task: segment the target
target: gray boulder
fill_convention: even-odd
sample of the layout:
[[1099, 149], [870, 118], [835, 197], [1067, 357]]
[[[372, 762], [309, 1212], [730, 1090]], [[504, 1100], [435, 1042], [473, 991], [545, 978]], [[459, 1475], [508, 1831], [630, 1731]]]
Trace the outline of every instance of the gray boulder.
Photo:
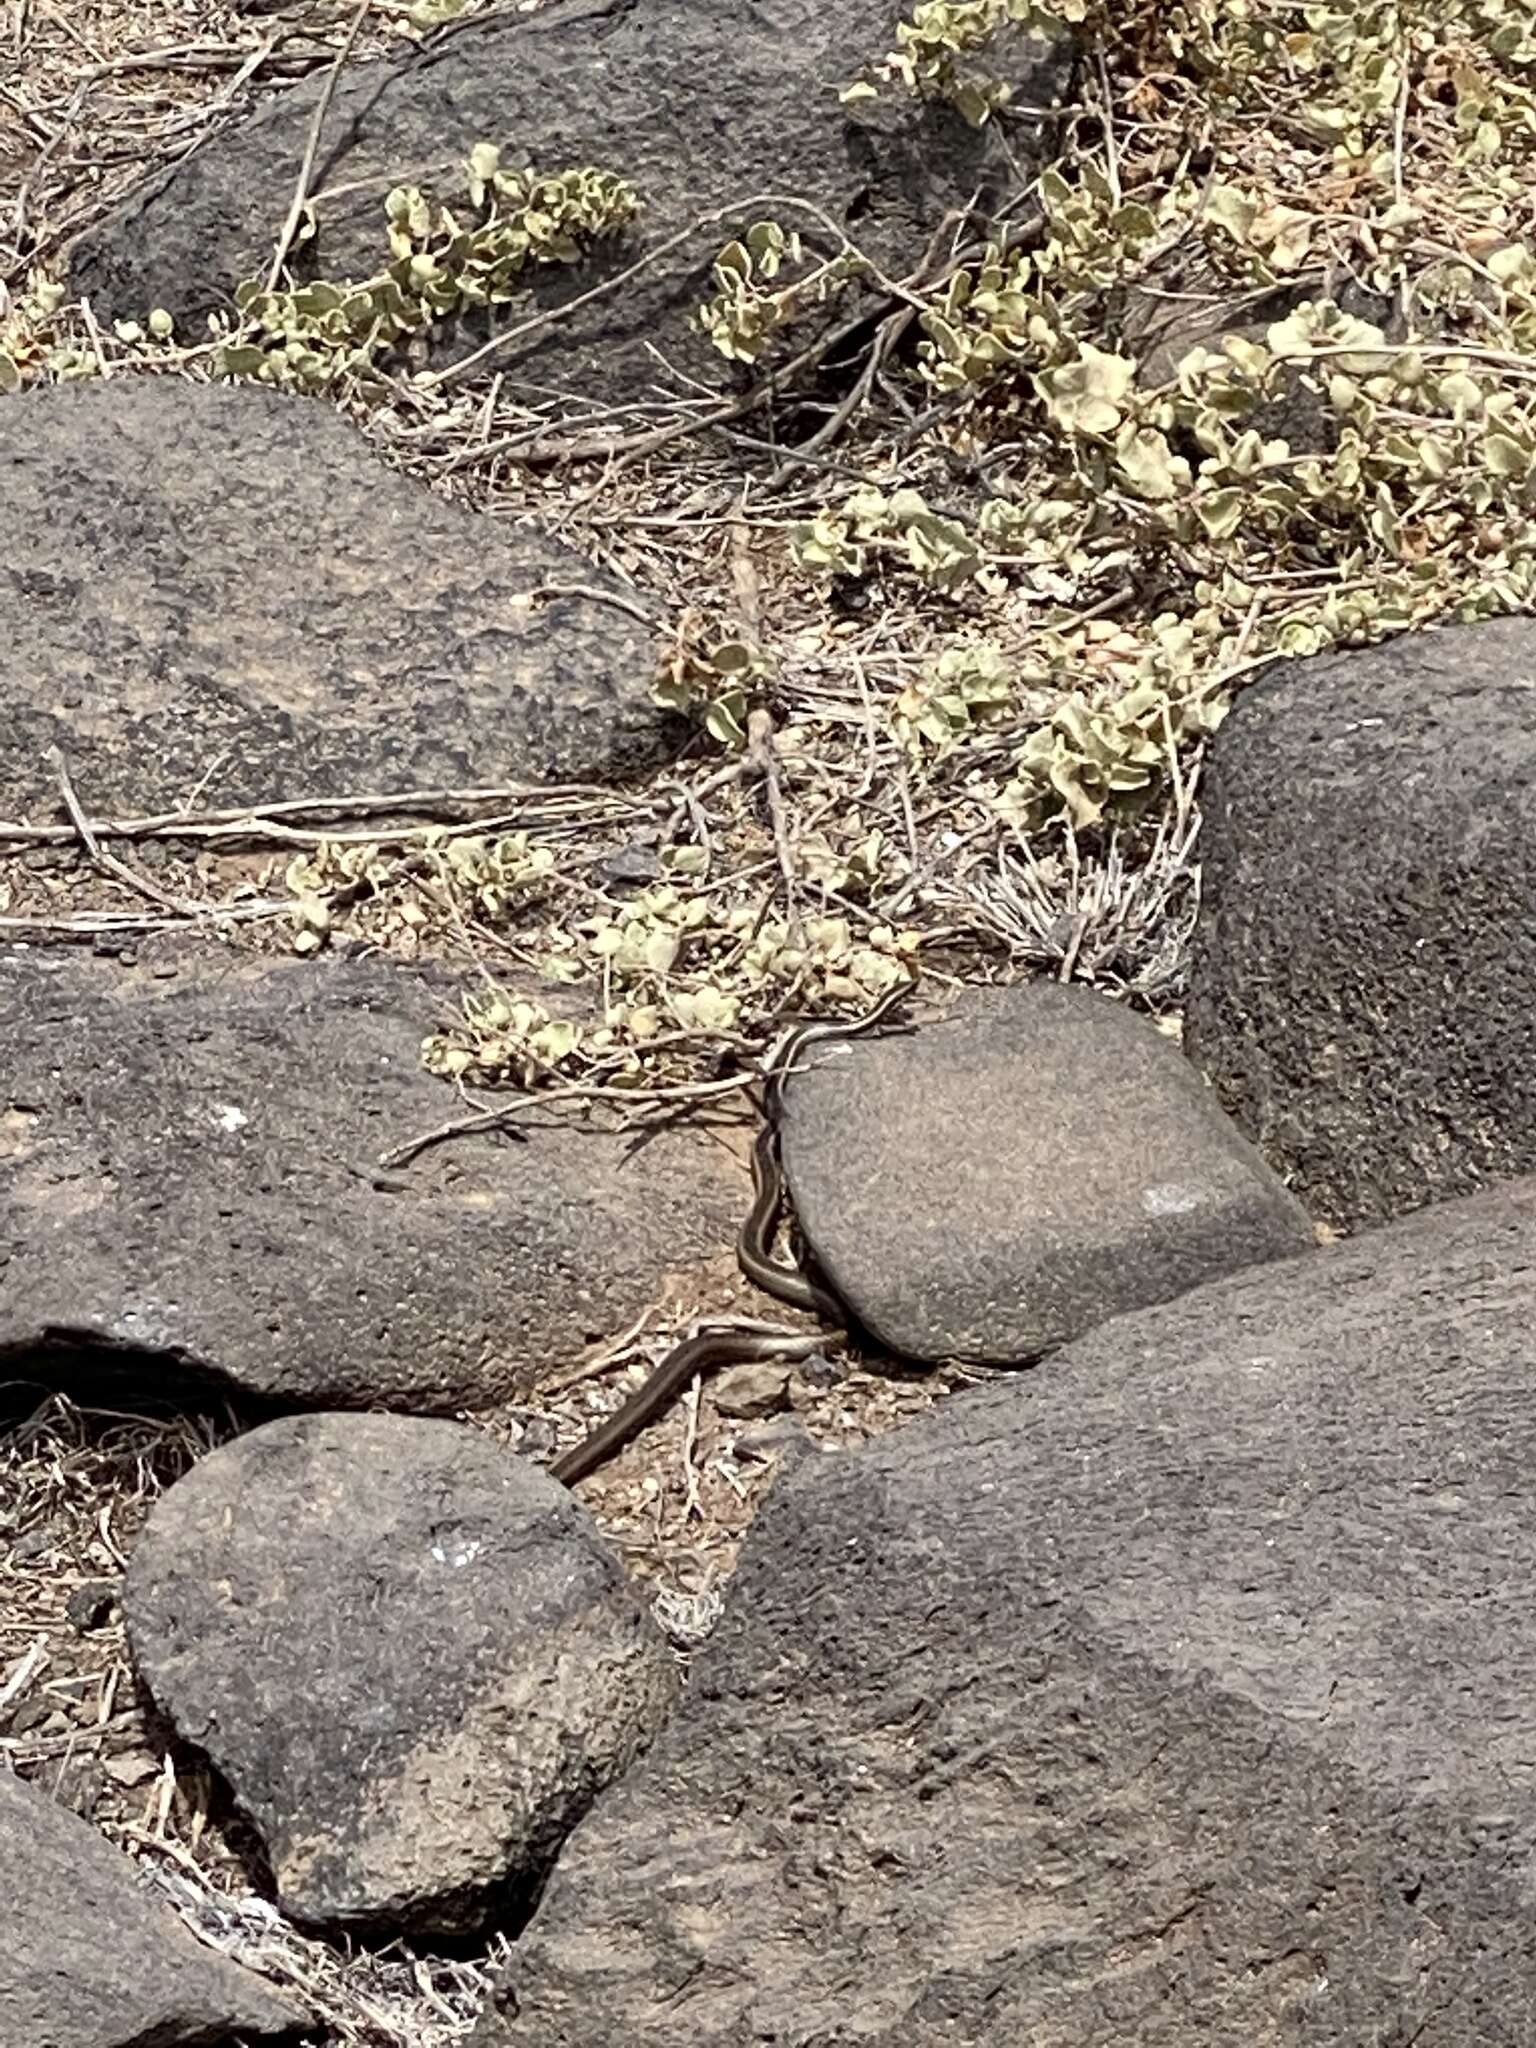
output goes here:
[[318, 1415], [275, 1421], [214, 1451], [157, 1501], [134, 1551], [123, 1594], [136, 1668], [180, 1735], [209, 1754], [263, 1840], [285, 1912], [310, 1926], [459, 1933], [526, 1893], [585, 1806], [656, 1731], [676, 1691], [676, 1663], [630, 1582], [567, 1489], [464, 1425], [390, 1416]]
[[[692, 312], [709, 291], [712, 258], [731, 236], [767, 214], [805, 231], [810, 246], [830, 255], [837, 245], [815, 218], [783, 197], [811, 202], [896, 275], [914, 269], [942, 219], [1015, 181], [999, 130], [969, 128], [950, 107], [889, 95], [870, 109], [841, 106], [839, 90], [892, 47], [898, 9], [881, 0], [578, 0], [449, 30], [412, 55], [357, 67], [341, 80], [326, 120], [315, 178], [319, 233], [304, 261], [325, 276], [370, 277], [384, 261], [383, 194], [422, 167], [458, 162], [480, 140], [506, 145], [510, 161], [552, 171], [590, 163], [633, 181], [646, 208], [640, 226], [571, 266], [543, 270], [500, 321], [505, 329], [563, 305], [651, 254], [650, 268], [553, 326], [544, 324], [499, 360], [512, 389], [543, 405], [551, 392], [580, 393], [605, 405], [690, 395], [675, 371], [717, 387], [730, 384], [732, 369], [693, 326]], [[146, 184], [76, 246], [72, 279], [102, 314], [141, 316], [158, 304], [184, 320], [228, 303], [236, 282], [266, 267], [290, 200], [322, 81], [317, 77], [271, 101], [240, 127]], [[1017, 85], [1017, 106], [1046, 108], [1065, 91], [1070, 51], [1004, 36], [994, 62]], [[698, 215], [726, 213], [664, 253]], [[1019, 125], [1009, 137], [1016, 158], [1035, 131]]]
[[1527, 1590], [1536, 1568], [1536, 1182], [1528, 1180], [1110, 1322], [1038, 1369], [955, 1399], [930, 1420], [852, 1454], [805, 1458], [770, 1496], [680, 1711], [656, 1745], [575, 1832], [476, 2038], [476, 2048], [738, 2048], [751, 2040], [792, 2048], [1252, 2048], [1256, 2042], [1324, 2047], [1525, 2048], [1536, 2035], [1536, 1930], [1528, 1905], [1536, 1794], [1529, 1762], [1533, 1651]]
[[1048, 983], [966, 994], [942, 1020], [912, 1033], [812, 1049], [785, 1089], [784, 1162], [798, 1217], [815, 1258], [863, 1325], [897, 1353], [922, 1360], [958, 1356], [1007, 1364], [1030, 1358], [1119, 1311], [1166, 1299], [1227, 1271], [1308, 1248], [1315, 1240], [1308, 1218], [1170, 1042], [1118, 1003]]
[[[0, 407], [0, 691], [0, 816], [64, 817], [46, 748], [61, 746], [85, 806], [100, 816], [315, 797], [619, 775], [664, 759], [676, 733], [650, 698], [660, 643], [607, 593], [624, 591], [566, 547], [484, 519], [388, 468], [355, 430], [328, 408], [264, 390], [193, 385], [181, 379], [117, 378], [109, 384], [34, 389]], [[546, 585], [596, 593], [535, 598]]]
[[1214, 742], [1204, 781], [1204, 903], [1194, 945], [1185, 1042], [1226, 1105], [1317, 1214], [1338, 1225], [1368, 1224], [1536, 1166], [1536, 624], [1515, 618], [1401, 637], [1383, 645], [1283, 665], [1243, 695]]
[[108, 1374], [159, 1387], [173, 1371], [229, 1391], [290, 1404], [456, 1411], [529, 1391], [544, 1370], [635, 1318], [669, 1274], [728, 1245], [742, 1204], [742, 1178], [705, 1135], [675, 1129], [636, 1151], [626, 1136], [575, 1124], [541, 1129], [520, 1144], [490, 1131], [434, 1147], [397, 1172], [378, 1168], [379, 1153], [463, 1115], [457, 1096], [420, 1068], [421, 1039], [457, 1007], [461, 980], [360, 957], [275, 961], [191, 951], [135, 965], [0, 953], [0, 1029], [9, 1115], [0, 1176], [0, 1376], [79, 1389]]
[[303, 2017], [296, 2007], [253, 1974], [195, 1940], [133, 1864], [92, 1827], [0, 1767], [0, 1868], [4, 1873], [5, 1908], [0, 1914], [0, 2040], [6, 2048], [227, 2048], [232, 2036], [252, 2042], [296, 2035]]

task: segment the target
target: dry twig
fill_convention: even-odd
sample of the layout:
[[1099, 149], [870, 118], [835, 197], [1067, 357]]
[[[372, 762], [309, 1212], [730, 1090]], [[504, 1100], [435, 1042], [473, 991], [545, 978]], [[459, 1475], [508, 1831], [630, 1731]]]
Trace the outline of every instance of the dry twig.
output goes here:
[[360, 0], [326, 78], [313, 114], [291, 204], [276, 243], [266, 285], [268, 293], [275, 291], [310, 197], [310, 192], [321, 136], [340, 74], [352, 52], [374, 0]]

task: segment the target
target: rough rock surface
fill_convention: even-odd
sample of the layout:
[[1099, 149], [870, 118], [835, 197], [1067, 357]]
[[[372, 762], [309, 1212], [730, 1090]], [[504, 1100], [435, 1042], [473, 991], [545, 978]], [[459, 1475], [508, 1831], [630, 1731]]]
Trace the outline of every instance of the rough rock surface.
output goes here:
[[4, 1871], [5, 1908], [0, 1914], [0, 2040], [6, 2048], [226, 2048], [232, 2036], [265, 2041], [293, 2033], [301, 2023], [301, 2013], [260, 1979], [197, 1941], [126, 1858], [89, 1825], [0, 1768], [0, 1870]]
[[1312, 1245], [1310, 1222], [1170, 1042], [1118, 1004], [1050, 983], [966, 995], [943, 1020], [916, 1032], [815, 1050], [787, 1086], [783, 1156], [799, 1222], [818, 1262], [863, 1325], [895, 1351], [917, 1359], [1026, 1360], [1119, 1311], [1166, 1299], [1217, 1275]]
[[677, 1130], [635, 1152], [625, 1137], [564, 1125], [515, 1144], [490, 1132], [436, 1146], [394, 1173], [378, 1170], [378, 1154], [453, 1120], [459, 1099], [419, 1067], [420, 1040], [456, 1007], [460, 983], [371, 960], [277, 961], [195, 952], [145, 957], [136, 968], [0, 954], [0, 1376], [70, 1386], [114, 1368], [149, 1383], [178, 1367], [223, 1387], [292, 1404], [457, 1410], [530, 1389], [544, 1368], [623, 1326], [656, 1296], [664, 1277], [730, 1242], [742, 1202], [741, 1180], [706, 1137]]
[[63, 817], [46, 748], [60, 745], [86, 807], [102, 815], [324, 796], [607, 776], [664, 758], [675, 733], [649, 696], [658, 657], [650, 631], [617, 605], [586, 596], [533, 597], [548, 586], [620, 589], [569, 548], [484, 519], [386, 467], [359, 434], [328, 408], [268, 391], [141, 378], [29, 391], [0, 410], [0, 700], [0, 816]]
[[[785, 196], [818, 206], [896, 276], [915, 268], [943, 217], [1007, 180], [1006, 147], [1028, 151], [1029, 127], [970, 129], [950, 107], [889, 94], [869, 109], [840, 106], [838, 91], [891, 47], [897, 11], [890, 0], [579, 0], [453, 29], [410, 58], [359, 67], [342, 79], [328, 114], [317, 169], [319, 234], [310, 259], [326, 276], [370, 277], [384, 259], [383, 193], [415, 168], [460, 160], [482, 139], [506, 145], [509, 159], [551, 170], [589, 163], [631, 179], [646, 204], [642, 224], [573, 267], [544, 269], [523, 301], [503, 310], [503, 329], [575, 298], [675, 237], [702, 213], [727, 214], [580, 313], [541, 327], [496, 362], [542, 404], [552, 388], [609, 404], [688, 394], [657, 360], [716, 387], [730, 383], [733, 370], [692, 324], [716, 252], [732, 234], [767, 214], [800, 228], [823, 254], [837, 246], [814, 216], [785, 204]], [[235, 132], [146, 184], [102, 227], [77, 244], [73, 280], [101, 313], [139, 316], [159, 304], [183, 319], [228, 303], [235, 283], [268, 263], [323, 83], [318, 77], [270, 102]], [[1015, 108], [1047, 107], [1068, 82], [1065, 54], [1023, 39], [988, 56], [1016, 84]], [[364, 186], [328, 201], [326, 187]]]
[[1536, 1928], [1529, 1906], [1536, 1812], [1529, 1725], [1536, 1656], [1528, 1593], [1536, 1559], [1536, 1182], [1525, 1181], [1111, 1322], [1038, 1369], [953, 1400], [931, 1420], [856, 1453], [804, 1459], [771, 1495], [680, 1712], [652, 1750], [576, 1830], [475, 2048], [743, 2048], [1001, 2048], [1361, 2047], [1524, 2048], [1536, 2037]]
[[1511, 619], [1402, 637], [1381, 646], [1284, 665], [1242, 696], [1214, 745], [1204, 784], [1204, 892], [1187, 1017], [1187, 1047], [1229, 1108], [1315, 1211], [1337, 1225], [1376, 1221], [1536, 1166], [1536, 623]]
[[258, 1829], [271, 1861], [283, 1910], [308, 1925], [468, 1930], [538, 1877], [568, 1827], [657, 1729], [676, 1691], [676, 1663], [629, 1580], [567, 1489], [465, 1425], [393, 1416], [284, 1417], [211, 1453], [157, 1502], [132, 1558], [123, 1599], [136, 1666], [181, 1735], [207, 1752]]

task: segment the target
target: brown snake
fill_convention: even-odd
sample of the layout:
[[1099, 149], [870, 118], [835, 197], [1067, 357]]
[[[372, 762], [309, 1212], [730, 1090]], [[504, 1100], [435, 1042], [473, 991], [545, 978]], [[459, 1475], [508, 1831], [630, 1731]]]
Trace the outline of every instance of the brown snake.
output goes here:
[[[813, 1044], [850, 1039], [876, 1030], [910, 997], [916, 982], [907, 982], [890, 989], [863, 1018], [850, 1023], [839, 1020], [811, 1021], [794, 1030], [764, 1070], [763, 1123], [753, 1150], [754, 1200], [737, 1237], [737, 1261], [743, 1273], [760, 1289], [786, 1304], [810, 1313], [835, 1331], [845, 1322], [841, 1304], [801, 1268], [786, 1266], [773, 1258], [770, 1245], [785, 1198], [779, 1143], [783, 1081], [798, 1057]], [[704, 1324], [665, 1355], [652, 1374], [618, 1411], [550, 1464], [551, 1475], [571, 1487], [586, 1477], [671, 1403], [696, 1374], [713, 1367], [742, 1362], [806, 1357], [823, 1343], [827, 1331], [797, 1334], [744, 1325]]]

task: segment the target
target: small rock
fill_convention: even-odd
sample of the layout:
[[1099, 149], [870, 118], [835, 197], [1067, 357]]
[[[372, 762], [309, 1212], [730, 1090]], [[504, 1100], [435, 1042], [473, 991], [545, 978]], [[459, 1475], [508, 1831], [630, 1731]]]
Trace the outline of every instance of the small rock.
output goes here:
[[675, 1662], [626, 1575], [568, 1490], [475, 1430], [451, 1423], [389, 1416], [309, 1415], [269, 1423], [209, 1454], [156, 1502], [133, 1555], [123, 1600], [138, 1671], [179, 1734], [205, 1751], [262, 1837], [284, 1911], [310, 1927], [458, 1934], [472, 1930], [538, 1881], [570, 1826], [658, 1729], [676, 1691]]
[[721, 1415], [741, 1419], [755, 1419], [773, 1414], [789, 1406], [790, 1368], [783, 1363], [765, 1360], [749, 1360], [732, 1367], [721, 1375], [715, 1388], [715, 1404]]
[[128, 1754], [104, 1759], [102, 1767], [107, 1777], [118, 1786], [128, 1790], [147, 1783], [159, 1776], [159, 1768], [152, 1758], [142, 1754]]
[[0, 2040], [6, 2048], [204, 2048], [230, 2039], [269, 2040], [297, 2030], [303, 2015], [259, 1978], [199, 1943], [129, 1861], [89, 1825], [0, 1768], [0, 1867], [4, 1872], [5, 1909], [0, 1915]]
[[1225, 1272], [1312, 1247], [1308, 1217], [1240, 1132], [1174, 1045], [1118, 1003], [1051, 982], [967, 993], [940, 1022], [903, 1034], [813, 1049], [785, 1089], [784, 1163], [799, 1222], [817, 1261], [862, 1325], [898, 1354], [923, 1361], [957, 1357], [1002, 1363], [1024, 1362], [1119, 1311], [1169, 1298]]
[[57, 1549], [62, 1539], [59, 1524], [45, 1523], [19, 1533], [9, 1545], [9, 1556], [14, 1563], [31, 1563], [48, 1556]]
[[75, 1588], [66, 1601], [66, 1615], [72, 1626], [81, 1634], [87, 1634], [102, 1627], [111, 1619], [118, 1597], [117, 1581], [88, 1581]]
[[103, 1760], [88, 1749], [83, 1752], [67, 1755], [51, 1768], [48, 1781], [49, 1794], [56, 1803], [86, 1820], [94, 1819], [105, 1794], [108, 1782], [108, 1774]]
[[659, 854], [654, 846], [635, 841], [620, 848], [601, 863], [600, 872], [604, 880], [612, 885], [644, 886], [656, 880], [663, 872]]
[[839, 1384], [846, 1376], [846, 1369], [836, 1360], [820, 1351], [813, 1353], [800, 1363], [799, 1372], [802, 1383], [816, 1392], [826, 1391]]
[[518, 1421], [515, 1447], [519, 1454], [538, 1462], [546, 1461], [553, 1453], [558, 1441], [558, 1431], [553, 1421], [546, 1415], [529, 1415]]
[[781, 1415], [754, 1424], [741, 1432], [733, 1441], [732, 1451], [740, 1459], [766, 1463], [788, 1452], [797, 1453], [815, 1451], [814, 1441], [798, 1416]]
[[47, 1698], [34, 1692], [0, 1709], [0, 1725], [14, 1740], [27, 1735], [37, 1736], [51, 1720], [61, 1733], [65, 1724]]

